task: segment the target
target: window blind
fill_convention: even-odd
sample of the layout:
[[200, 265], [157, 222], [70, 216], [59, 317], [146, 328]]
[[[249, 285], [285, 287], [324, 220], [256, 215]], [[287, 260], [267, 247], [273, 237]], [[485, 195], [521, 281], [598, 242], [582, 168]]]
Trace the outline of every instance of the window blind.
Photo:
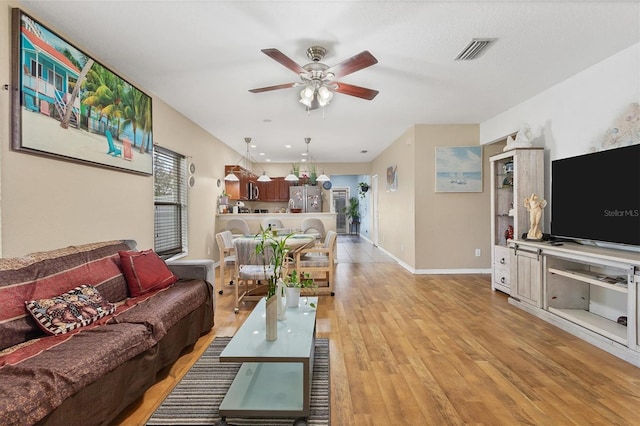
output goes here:
[[154, 202], [155, 206], [154, 221], [154, 249], [162, 257], [167, 257], [187, 251], [187, 207], [186, 160], [184, 156], [164, 148], [156, 146], [154, 150]]

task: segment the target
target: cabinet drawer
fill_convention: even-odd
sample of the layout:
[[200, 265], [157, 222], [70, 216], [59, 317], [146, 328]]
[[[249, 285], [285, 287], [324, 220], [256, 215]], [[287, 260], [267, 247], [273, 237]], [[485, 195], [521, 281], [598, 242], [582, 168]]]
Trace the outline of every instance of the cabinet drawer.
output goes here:
[[510, 286], [510, 269], [508, 265], [504, 265], [496, 262], [493, 266], [493, 274], [492, 274], [494, 282], [506, 286]]
[[510, 250], [508, 247], [498, 246], [494, 246], [494, 261], [496, 265], [504, 265], [508, 270], [510, 263]]

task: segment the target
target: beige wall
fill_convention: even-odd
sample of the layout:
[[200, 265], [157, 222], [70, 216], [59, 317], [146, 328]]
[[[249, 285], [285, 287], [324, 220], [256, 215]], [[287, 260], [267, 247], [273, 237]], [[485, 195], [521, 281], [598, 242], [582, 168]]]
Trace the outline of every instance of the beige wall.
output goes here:
[[[411, 270], [418, 272], [441, 272], [486, 270], [490, 268], [490, 195], [489, 156], [500, 151], [498, 146], [483, 146], [483, 193], [435, 193], [435, 146], [473, 146], [479, 144], [479, 126], [475, 124], [465, 125], [416, 125], [400, 137], [372, 163], [372, 174], [379, 174], [379, 246], [395, 256]], [[398, 189], [394, 192], [386, 191], [386, 168], [398, 165]], [[477, 248], [482, 252], [479, 258], [474, 255]]]
[[[379, 246], [397, 258], [408, 267], [414, 268], [416, 256], [415, 251], [415, 177], [416, 169], [415, 127], [411, 127], [380, 155], [372, 162], [371, 175], [378, 175], [378, 242]], [[397, 166], [398, 178], [397, 191], [386, 191], [386, 173], [389, 166]], [[373, 226], [369, 228], [373, 231]]]
[[[3, 257], [19, 256], [30, 252], [101, 240], [128, 238], [137, 240], [140, 248], [153, 248], [153, 178], [57, 160], [11, 151], [9, 136], [9, 91], [0, 91], [0, 98], [0, 210]], [[153, 96], [154, 142], [185, 155], [196, 164], [196, 183], [189, 193], [189, 245], [191, 258], [214, 258], [215, 200], [223, 188], [217, 188], [216, 181], [223, 178], [224, 164], [237, 161], [237, 154], [149, 92]], [[18, 5], [12, 2], [1, 2], [0, 7], [0, 83], [10, 82], [10, 38], [11, 8]], [[145, 86], [139, 82], [132, 82], [144, 91]], [[78, 46], [90, 53], [90, 48]]]

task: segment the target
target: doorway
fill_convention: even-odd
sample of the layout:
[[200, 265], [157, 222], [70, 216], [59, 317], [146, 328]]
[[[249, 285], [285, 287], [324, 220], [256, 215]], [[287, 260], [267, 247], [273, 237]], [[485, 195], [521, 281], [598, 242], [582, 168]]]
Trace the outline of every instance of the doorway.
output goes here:
[[344, 210], [347, 205], [347, 202], [349, 198], [349, 190], [348, 186], [343, 188], [333, 188], [331, 193], [333, 206], [332, 204], [333, 211], [337, 214], [336, 219], [336, 232], [339, 234], [344, 234], [348, 233], [348, 224]]

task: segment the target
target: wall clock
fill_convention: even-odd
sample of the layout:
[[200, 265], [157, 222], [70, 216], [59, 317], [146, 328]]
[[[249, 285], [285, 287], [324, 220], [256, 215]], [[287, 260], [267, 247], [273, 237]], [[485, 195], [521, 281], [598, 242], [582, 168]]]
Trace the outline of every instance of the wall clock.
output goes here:
[[324, 181], [322, 185], [322, 187], [326, 190], [328, 190], [332, 188], [332, 183], [329, 181]]

